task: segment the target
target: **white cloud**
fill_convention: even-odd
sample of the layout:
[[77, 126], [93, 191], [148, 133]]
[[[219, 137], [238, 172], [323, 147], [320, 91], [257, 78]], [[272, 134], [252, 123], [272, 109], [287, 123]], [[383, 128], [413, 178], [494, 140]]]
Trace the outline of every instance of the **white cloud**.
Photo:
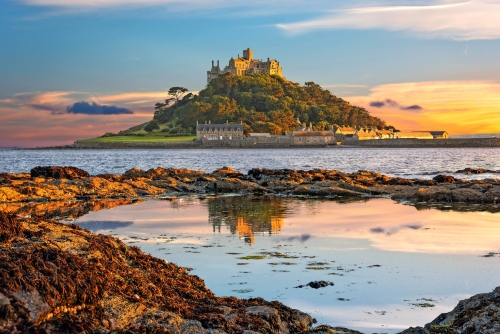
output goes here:
[[491, 0], [474, 0], [466, 2], [438, 4], [423, 6], [389, 6], [367, 7], [335, 11], [326, 16], [310, 20], [286, 24], [277, 24], [278, 28], [293, 34], [303, 33], [320, 29], [378, 29], [394, 31], [407, 31], [425, 38], [442, 38], [459, 40], [496, 39], [500, 38], [500, 2]]

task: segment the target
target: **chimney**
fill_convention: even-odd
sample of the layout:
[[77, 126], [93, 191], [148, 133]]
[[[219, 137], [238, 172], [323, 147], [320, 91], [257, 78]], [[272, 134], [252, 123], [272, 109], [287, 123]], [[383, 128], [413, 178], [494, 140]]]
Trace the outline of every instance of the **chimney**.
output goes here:
[[212, 59], [212, 67], [214, 67], [214, 61]]
[[219, 67], [219, 60], [217, 60], [217, 67]]

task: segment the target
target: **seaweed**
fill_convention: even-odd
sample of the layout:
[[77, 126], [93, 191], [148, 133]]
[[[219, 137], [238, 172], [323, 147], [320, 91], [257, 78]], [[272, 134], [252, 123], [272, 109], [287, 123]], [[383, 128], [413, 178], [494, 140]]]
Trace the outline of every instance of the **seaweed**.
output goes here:
[[[278, 332], [279, 324], [245, 312], [245, 308], [252, 306], [269, 306], [278, 310], [282, 321], [287, 321], [290, 333], [300, 333], [304, 326], [298, 311], [289, 308], [278, 302], [268, 302], [262, 299], [240, 299], [233, 297], [218, 297], [204, 285], [204, 281], [197, 276], [188, 274], [187, 269], [143, 253], [138, 247], [128, 246], [115, 237], [94, 234], [73, 224], [68, 225], [40, 218], [22, 218], [0, 214], [0, 297], [6, 296], [9, 302], [0, 311], [0, 332], [63, 332], [67, 333], [82, 332], [109, 332], [115, 325], [109, 314], [109, 308], [120, 308], [113, 301], [118, 300], [137, 309], [144, 308], [142, 319], [149, 316], [153, 321], [129, 324], [129, 328], [120, 328], [124, 331], [129, 330], [134, 333], [165, 332], [164, 328], [157, 328], [151, 324], [158, 323], [157, 318], [164, 318], [167, 313], [175, 314], [185, 319], [199, 320], [205, 328], [218, 328], [230, 333], [240, 332], [245, 329], [268, 333]], [[39, 296], [38, 311], [30, 310], [28, 303], [23, 304], [23, 300], [33, 299], [35, 295]], [[238, 317], [229, 319], [221, 312], [221, 307], [230, 308]]]

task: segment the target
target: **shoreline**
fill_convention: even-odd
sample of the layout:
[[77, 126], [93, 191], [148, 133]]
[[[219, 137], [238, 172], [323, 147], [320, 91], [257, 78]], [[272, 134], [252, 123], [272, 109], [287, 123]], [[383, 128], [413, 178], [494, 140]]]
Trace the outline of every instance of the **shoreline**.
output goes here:
[[480, 180], [472, 180], [456, 179], [452, 176], [438, 175], [431, 180], [391, 177], [371, 171], [360, 171], [349, 173], [333, 170], [316, 169], [307, 171], [286, 169], [272, 170], [255, 168], [251, 169], [245, 174], [227, 167], [220, 168], [211, 173], [180, 168], [153, 168], [147, 171], [134, 168], [122, 174], [102, 174], [91, 176], [85, 171], [75, 167], [50, 166], [33, 168], [30, 173], [11, 174], [7, 173], [0, 173], [0, 203], [43, 202], [77, 200], [85, 200], [124, 199], [133, 200], [175, 195], [198, 195], [203, 196], [229, 193], [255, 195], [273, 195], [297, 197], [338, 199], [386, 197], [398, 202], [404, 202], [412, 205], [437, 204], [464, 206], [475, 204], [474, 209], [495, 212], [500, 212], [500, 171], [467, 168], [456, 173], [475, 174], [490, 173], [499, 177]]
[[215, 141], [209, 145], [204, 144], [198, 141], [180, 142], [79, 142], [69, 145], [29, 148], [17, 148], [20, 150], [72, 150], [109, 149], [260, 149], [273, 148], [284, 149], [325, 148], [500, 148], [500, 138], [494, 137], [489, 138], [462, 138], [440, 139], [396, 139], [374, 140], [342, 140], [342, 144], [318, 144], [296, 145], [273, 143], [259, 143], [240, 141], [233, 141], [228, 140], [219, 142]]

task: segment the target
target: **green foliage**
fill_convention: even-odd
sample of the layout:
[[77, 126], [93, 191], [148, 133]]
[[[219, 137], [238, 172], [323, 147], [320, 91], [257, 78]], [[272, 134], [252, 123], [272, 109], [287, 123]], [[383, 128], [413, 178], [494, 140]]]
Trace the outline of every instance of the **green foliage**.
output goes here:
[[90, 139], [80, 140], [77, 142], [86, 143], [100, 142], [113, 143], [134, 143], [139, 142], [143, 143], [166, 142], [188, 142], [193, 140], [197, 140], [195, 136], [191, 136], [179, 135], [174, 136], [168, 135], [168, 137], [163, 134], [165, 133], [157, 132], [155, 133], [146, 135], [144, 134], [127, 135], [110, 137], [101, 137]]
[[149, 132], [153, 132], [153, 131], [161, 129], [158, 123], [155, 119], [152, 119], [144, 128], [144, 130], [149, 133]]
[[154, 119], [161, 123], [173, 122], [185, 129], [194, 128], [197, 122], [230, 123], [243, 123], [245, 132], [268, 132], [276, 134], [295, 130], [300, 124], [297, 119], [306, 124], [312, 123], [315, 130], [326, 130], [333, 124], [344, 126], [376, 127], [381, 129], [387, 127], [384, 121], [376, 117], [371, 116], [366, 109], [354, 106], [348, 102], [331, 94], [313, 82], [306, 82], [303, 86], [286, 80], [280, 77], [266, 74], [259, 74], [238, 76], [228, 73], [213, 80], [197, 96], [190, 94], [184, 95], [188, 90], [181, 87], [172, 87], [169, 91], [170, 98], [163, 103], [156, 103]]

